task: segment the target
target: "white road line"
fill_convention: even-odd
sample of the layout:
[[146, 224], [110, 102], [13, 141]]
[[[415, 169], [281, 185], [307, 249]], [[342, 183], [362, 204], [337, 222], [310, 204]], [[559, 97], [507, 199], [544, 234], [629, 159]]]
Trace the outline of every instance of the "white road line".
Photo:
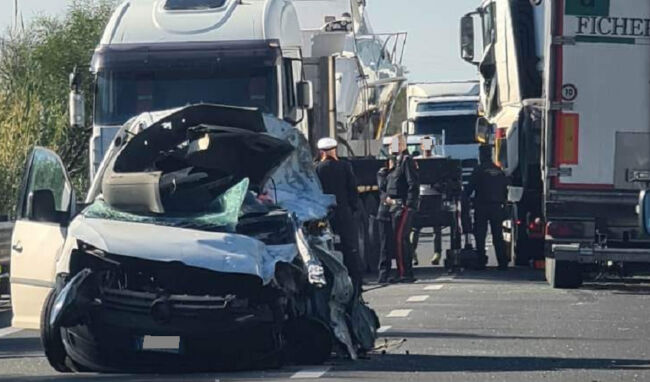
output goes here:
[[407, 299], [407, 302], [422, 302], [426, 301], [429, 297], [429, 295], [415, 295], [417, 296], [412, 296]]
[[377, 328], [377, 333], [384, 333], [391, 329], [393, 327], [391, 326], [381, 326], [378, 330]]
[[321, 377], [328, 372], [331, 367], [329, 366], [323, 366], [325, 367], [320, 367], [306, 368], [297, 372], [290, 377], [290, 379], [317, 379]]
[[22, 329], [15, 328], [11, 327], [6, 327], [8, 328], [4, 328], [0, 329], [0, 337], [2, 337], [10, 335], [21, 331]]
[[444, 284], [436, 284], [432, 285], [429, 285], [424, 288], [424, 290], [439, 290], [443, 288], [444, 286]]
[[395, 317], [395, 318], [399, 317], [401, 318], [406, 317], [413, 311], [410, 309], [401, 309], [397, 310], [394, 310], [389, 313], [386, 317], [392, 318]]

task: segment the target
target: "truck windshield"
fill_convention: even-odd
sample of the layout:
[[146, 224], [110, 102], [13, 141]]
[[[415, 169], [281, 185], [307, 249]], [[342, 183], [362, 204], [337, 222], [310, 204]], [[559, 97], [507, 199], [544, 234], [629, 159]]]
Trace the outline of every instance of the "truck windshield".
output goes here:
[[206, 103], [259, 108], [263, 112], [278, 115], [277, 76], [275, 67], [238, 67], [234, 68], [206, 66], [181, 66], [177, 67], [145, 68], [121, 68], [114, 70], [106, 69], [98, 71], [95, 102], [95, 123], [102, 125], [121, 125], [130, 118], [143, 112], [181, 107], [189, 104]]
[[444, 129], [445, 145], [462, 144], [470, 144], [475, 143], [475, 127], [477, 117], [474, 115], [459, 115], [455, 116], [422, 117], [415, 120], [415, 135], [441, 135]]

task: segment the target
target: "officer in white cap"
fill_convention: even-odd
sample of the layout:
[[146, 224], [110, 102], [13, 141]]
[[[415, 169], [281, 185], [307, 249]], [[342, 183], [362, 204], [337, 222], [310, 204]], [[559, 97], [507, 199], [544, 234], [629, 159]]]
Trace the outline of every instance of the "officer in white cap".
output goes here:
[[322, 185], [324, 193], [335, 195], [337, 204], [330, 222], [333, 230], [341, 239], [340, 248], [344, 256], [344, 261], [357, 293], [361, 293], [362, 277], [362, 263], [359, 255], [357, 229], [354, 219], [354, 214], [359, 202], [357, 191], [357, 182], [352, 168], [349, 162], [339, 160], [337, 153], [337, 141], [332, 138], [321, 138], [317, 145], [320, 152], [320, 161], [315, 168]]

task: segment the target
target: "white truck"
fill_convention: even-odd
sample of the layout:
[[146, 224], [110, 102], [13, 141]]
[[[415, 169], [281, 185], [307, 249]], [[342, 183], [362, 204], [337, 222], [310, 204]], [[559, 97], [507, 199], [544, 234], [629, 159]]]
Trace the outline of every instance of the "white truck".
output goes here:
[[495, 159], [512, 179], [513, 186], [509, 193], [511, 214], [503, 225], [516, 264], [527, 264], [532, 260], [545, 259], [546, 278], [553, 287], [576, 287], [581, 284], [584, 270], [613, 265], [625, 269], [650, 263], [650, 242], [639, 228], [636, 210], [639, 191], [647, 187], [650, 177], [650, 5], [647, 0], [484, 0], [476, 10], [461, 19], [461, 57], [477, 66], [480, 76], [481, 106], [485, 116], [477, 123], [477, 137], [483, 144], [494, 144]]
[[438, 139], [444, 148], [444, 153], [454, 159], [467, 160], [478, 159], [478, 144], [474, 138], [476, 121], [478, 117], [479, 86], [478, 81], [464, 81], [461, 82], [409, 83], [407, 89], [407, 114], [408, 126], [407, 131], [410, 136], [420, 137], [427, 136], [444, 137], [444, 139]]
[[[96, 90], [93, 102], [93, 134], [90, 146], [91, 177], [95, 173], [119, 126], [129, 118], [144, 111], [164, 109], [199, 102], [255, 107], [297, 125], [312, 143], [320, 137], [346, 132], [341, 138], [352, 137], [353, 126], [370, 111], [378, 111], [386, 120], [404, 78], [402, 66], [394, 62], [401, 57], [401, 50], [391, 55], [389, 48], [403, 46], [404, 35], [374, 35], [367, 19], [364, 2], [345, 0], [255, 0], [245, 4], [235, 0], [166, 1], [141, 0], [124, 2], [113, 15], [93, 58], [91, 72], [95, 76]], [[319, 107], [334, 111], [332, 117], [315, 120], [306, 114], [312, 103], [310, 80], [316, 81], [329, 69], [332, 91], [322, 88]], [[266, 50], [272, 49], [278, 45], [282, 51], [282, 56], [271, 60], [260, 60]], [[71, 104], [75, 110], [81, 110], [78, 91], [73, 87]], [[83, 117], [72, 111], [71, 122], [77, 124], [83, 123]], [[327, 60], [331, 61], [331, 68], [327, 67]]]

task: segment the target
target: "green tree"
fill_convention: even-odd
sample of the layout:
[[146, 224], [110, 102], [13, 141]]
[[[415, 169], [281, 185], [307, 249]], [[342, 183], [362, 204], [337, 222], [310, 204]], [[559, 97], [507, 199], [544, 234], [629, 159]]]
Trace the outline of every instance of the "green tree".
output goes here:
[[[0, 214], [13, 214], [16, 198], [26, 156], [34, 145], [49, 147], [60, 155], [70, 174], [78, 191], [85, 189], [88, 183], [88, 157], [87, 153], [90, 129], [70, 129], [68, 111], [69, 73], [76, 67], [83, 71], [87, 71], [93, 51], [116, 4], [116, 0], [73, 0], [63, 18], [43, 17], [34, 20], [21, 32], [7, 32], [0, 40]], [[85, 93], [91, 100], [92, 90], [90, 76], [85, 76]], [[91, 116], [91, 102], [86, 102], [87, 116]]]

